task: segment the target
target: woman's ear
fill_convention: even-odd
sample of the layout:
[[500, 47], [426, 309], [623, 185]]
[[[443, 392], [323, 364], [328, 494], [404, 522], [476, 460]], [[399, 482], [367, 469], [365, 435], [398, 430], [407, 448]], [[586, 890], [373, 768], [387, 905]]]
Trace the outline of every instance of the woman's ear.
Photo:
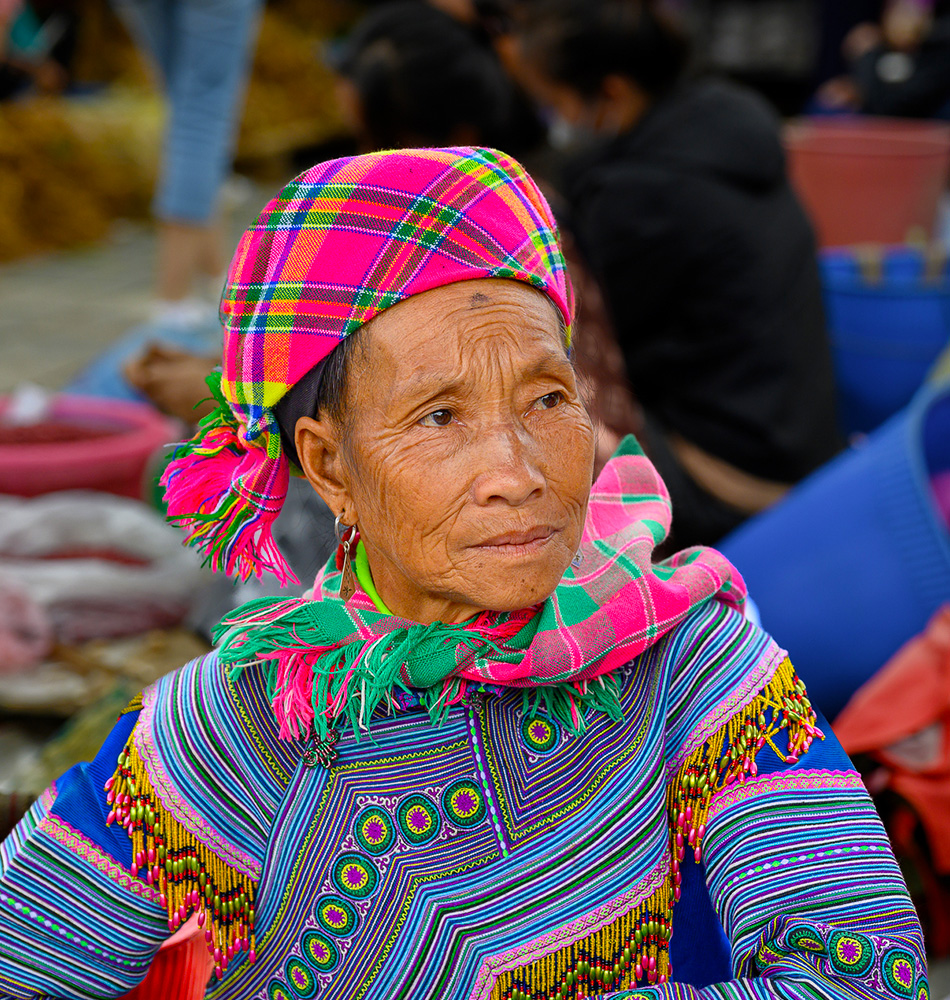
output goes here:
[[320, 497], [325, 501], [335, 515], [339, 516], [344, 523], [351, 524], [356, 523], [357, 515], [348, 486], [348, 480], [342, 459], [339, 429], [330, 421], [301, 416], [296, 423], [294, 439], [300, 466], [306, 478]]

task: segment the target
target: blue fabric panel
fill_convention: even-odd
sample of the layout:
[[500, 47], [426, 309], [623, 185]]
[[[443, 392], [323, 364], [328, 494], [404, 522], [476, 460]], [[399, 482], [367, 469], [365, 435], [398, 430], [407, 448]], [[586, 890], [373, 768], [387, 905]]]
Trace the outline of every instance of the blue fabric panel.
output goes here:
[[687, 851], [680, 868], [682, 877], [681, 896], [673, 911], [673, 932], [670, 942], [670, 958], [674, 980], [698, 988], [732, 979], [731, 958], [731, 947], [711, 902], [706, 884], [704, 867], [696, 863], [691, 851]]
[[120, 717], [93, 762], [74, 765], [57, 783], [57, 797], [50, 811], [64, 820], [126, 868], [132, 864], [132, 842], [125, 829], [117, 825], [105, 826], [109, 810], [103, 785], [114, 772], [117, 760], [139, 716], [139, 712], [130, 712]]

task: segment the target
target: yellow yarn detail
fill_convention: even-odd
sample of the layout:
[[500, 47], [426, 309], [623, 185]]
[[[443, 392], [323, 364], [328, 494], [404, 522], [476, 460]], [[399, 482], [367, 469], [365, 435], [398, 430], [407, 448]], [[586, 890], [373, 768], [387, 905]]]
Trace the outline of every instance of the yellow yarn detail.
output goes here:
[[194, 913], [198, 913], [209, 949], [216, 961], [216, 972], [220, 976], [231, 958], [241, 951], [247, 951], [252, 961], [255, 957], [254, 904], [256, 882], [224, 862], [188, 830], [165, 808], [155, 790], [131, 735], [118, 759], [116, 770], [105, 786], [111, 811], [106, 823], [116, 822], [125, 827], [132, 841], [133, 862], [131, 872], [135, 877], [141, 870], [158, 895], [160, 903], [167, 911], [170, 931], [174, 931]]
[[665, 982], [669, 976], [669, 943], [672, 908], [671, 882], [668, 876], [661, 886], [647, 899], [618, 919], [569, 946], [547, 955], [524, 967], [500, 975], [491, 993], [492, 1000], [566, 1000], [635, 988], [638, 982]]
[[139, 711], [143, 708], [142, 693], [140, 692], [132, 698], [126, 707], [120, 714], [120, 718], [124, 715]]

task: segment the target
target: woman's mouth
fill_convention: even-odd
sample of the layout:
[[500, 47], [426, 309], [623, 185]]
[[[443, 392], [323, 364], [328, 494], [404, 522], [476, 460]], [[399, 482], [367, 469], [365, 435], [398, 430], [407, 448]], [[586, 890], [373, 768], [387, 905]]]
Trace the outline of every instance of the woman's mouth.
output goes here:
[[549, 525], [541, 525], [530, 529], [506, 532], [493, 537], [474, 546], [475, 548], [498, 555], [511, 556], [522, 556], [534, 554], [542, 549], [557, 534], [557, 529]]

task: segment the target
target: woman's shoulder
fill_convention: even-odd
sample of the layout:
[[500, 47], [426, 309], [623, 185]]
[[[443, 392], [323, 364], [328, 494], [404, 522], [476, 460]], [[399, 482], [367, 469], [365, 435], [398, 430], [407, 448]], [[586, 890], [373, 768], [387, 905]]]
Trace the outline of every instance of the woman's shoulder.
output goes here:
[[693, 610], [638, 661], [646, 659], [662, 674], [666, 708], [667, 741], [670, 746], [684, 745], [700, 730], [718, 727], [766, 685], [787, 655], [768, 634], [732, 606], [717, 600], [710, 600]]
[[167, 806], [189, 816], [201, 816], [210, 828], [239, 830], [238, 836], [257, 848], [265, 837], [301, 754], [292, 744], [278, 739], [277, 726], [260, 668], [250, 667], [234, 678], [213, 650], [161, 679], [142, 694], [142, 707], [131, 738], [155, 791]]

